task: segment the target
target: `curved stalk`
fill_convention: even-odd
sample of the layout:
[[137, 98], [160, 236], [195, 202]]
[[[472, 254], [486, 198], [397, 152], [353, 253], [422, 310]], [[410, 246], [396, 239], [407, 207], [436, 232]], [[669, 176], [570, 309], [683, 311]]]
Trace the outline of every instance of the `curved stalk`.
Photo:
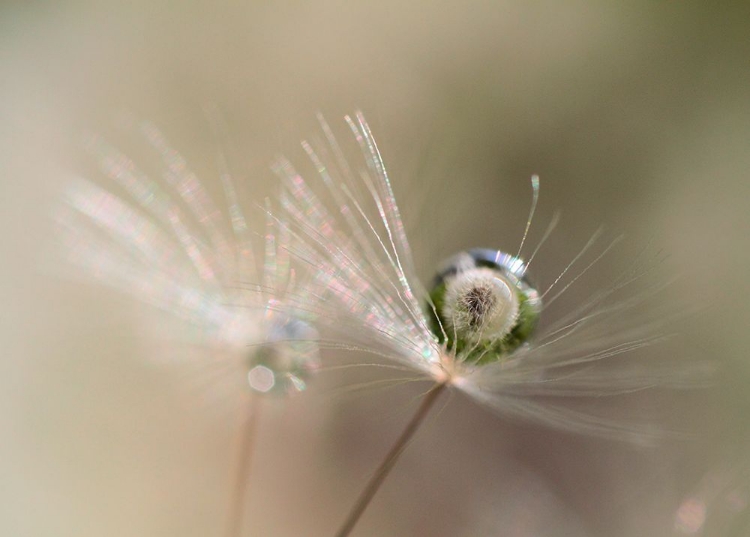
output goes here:
[[241, 426], [239, 444], [239, 456], [233, 491], [230, 502], [227, 537], [240, 537], [244, 518], [244, 506], [249, 490], [249, 479], [252, 467], [252, 461], [256, 439], [256, 434], [260, 411], [260, 397], [250, 397], [249, 412]]

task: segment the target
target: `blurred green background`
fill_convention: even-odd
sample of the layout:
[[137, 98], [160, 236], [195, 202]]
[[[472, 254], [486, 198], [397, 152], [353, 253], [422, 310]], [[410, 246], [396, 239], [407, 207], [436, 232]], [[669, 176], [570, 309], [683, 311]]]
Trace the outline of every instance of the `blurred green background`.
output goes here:
[[[522, 233], [530, 198], [529, 175], [542, 175], [542, 200], [532, 237], [537, 239], [555, 208], [564, 218], [534, 274], [549, 283], [599, 225], [628, 236], [623, 246], [599, 265], [591, 284], [604, 284], [647, 243], [667, 255], [658, 277], [676, 280], [663, 297], [677, 309], [696, 309], [678, 328], [682, 335], [674, 348], [648, 351], [715, 360], [718, 372], [706, 390], [662, 397], [666, 422], [690, 436], [647, 450], [508, 423], [457, 397], [419, 435], [361, 522], [357, 536], [584, 536], [747, 535], [750, 470], [748, 433], [750, 408], [748, 245], [750, 184], [750, 2], [656, 2], [386, 2], [344, 5], [338, 2], [64, 2], [4, 2], [0, 8], [0, 420], [0, 534], [11, 536], [201, 536], [222, 534], [242, 399], [234, 389], [211, 390], [212, 378], [179, 366], [182, 356], [207, 352], [144, 332], [143, 325], [163, 323], [158, 313], [102, 287], [59, 277], [51, 251], [50, 214], [78, 159], [81, 132], [111, 132], [113, 119], [124, 110], [156, 123], [211, 188], [218, 185], [214, 162], [216, 144], [201, 109], [211, 102], [226, 115], [233, 163], [251, 200], [274, 192], [268, 164], [279, 151], [297, 157], [296, 143], [314, 129], [314, 113], [321, 109], [331, 121], [362, 107], [383, 149], [409, 230], [420, 272], [428, 279], [436, 263], [454, 252], [476, 246], [514, 249]], [[324, 377], [303, 397], [268, 405], [262, 418], [246, 526], [248, 536], [330, 536], [408, 414], [413, 388], [340, 397], [334, 389], [351, 379]], [[152, 355], [179, 363], [155, 368]]]

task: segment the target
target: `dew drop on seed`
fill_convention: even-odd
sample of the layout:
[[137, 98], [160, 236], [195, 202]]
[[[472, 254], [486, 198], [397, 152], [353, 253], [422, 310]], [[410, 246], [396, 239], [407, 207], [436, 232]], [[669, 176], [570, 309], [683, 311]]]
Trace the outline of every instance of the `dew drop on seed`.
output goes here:
[[525, 263], [520, 259], [497, 250], [485, 249], [472, 249], [453, 256], [442, 264], [435, 279], [430, 295], [434, 308], [430, 307], [432, 332], [461, 360], [481, 364], [497, 361], [508, 355], [529, 340], [537, 323], [541, 309], [541, 300], [537, 291], [527, 278]]
[[249, 359], [247, 379], [250, 386], [255, 392], [283, 395], [304, 391], [310, 378], [319, 366], [319, 359], [317, 342], [318, 336], [317, 331], [306, 322], [276, 313], [270, 323], [270, 329], [267, 343], [255, 349]]

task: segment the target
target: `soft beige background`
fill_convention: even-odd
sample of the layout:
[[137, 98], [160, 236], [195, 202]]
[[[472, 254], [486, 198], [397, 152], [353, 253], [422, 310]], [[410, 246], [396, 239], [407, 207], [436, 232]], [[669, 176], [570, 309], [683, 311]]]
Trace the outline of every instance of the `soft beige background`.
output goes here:
[[[179, 329], [150, 309], [92, 284], [62, 278], [52, 251], [49, 216], [70, 169], [78, 169], [77, 139], [84, 131], [108, 132], [123, 109], [157, 123], [211, 187], [215, 144], [200, 109], [213, 102], [226, 114], [235, 165], [247, 178], [245, 193], [256, 199], [273, 191], [267, 164], [277, 152], [295, 152], [296, 141], [311, 131], [317, 109], [335, 119], [359, 106], [365, 111], [385, 152], [425, 278], [444, 256], [468, 247], [517, 245], [528, 206], [530, 173], [540, 173], [544, 182], [536, 238], [555, 208], [563, 209], [563, 222], [534, 273], [548, 283], [597, 226], [628, 234], [623, 247], [599, 266], [591, 282], [604, 283], [648, 241], [668, 256], [659, 268], [662, 277], [679, 276], [664, 300], [700, 311], [682, 323], [680, 341], [666, 353], [715, 359], [720, 366], [710, 389], [690, 394], [657, 396], [666, 422], [694, 436], [647, 450], [510, 424], [457, 397], [422, 431], [362, 520], [358, 536], [584, 536], [747, 535], [748, 463], [742, 457], [747, 441], [750, 371], [748, 357], [750, 141], [750, 5], [746, 2], [504, 2], [377, 2], [368, 7], [338, 2], [153, 2], [4, 2], [0, 11], [0, 536], [222, 536], [241, 400], [239, 387], [178, 363], [208, 352], [180, 342]], [[265, 407], [255, 462], [246, 536], [331, 536], [369, 472], [402, 425], [417, 388], [339, 397], [335, 388], [354, 379], [330, 375], [317, 381], [308, 395]], [[675, 512], [685, 497], [690, 501], [675, 526]], [[700, 527], [701, 505], [709, 510], [704, 532]]]

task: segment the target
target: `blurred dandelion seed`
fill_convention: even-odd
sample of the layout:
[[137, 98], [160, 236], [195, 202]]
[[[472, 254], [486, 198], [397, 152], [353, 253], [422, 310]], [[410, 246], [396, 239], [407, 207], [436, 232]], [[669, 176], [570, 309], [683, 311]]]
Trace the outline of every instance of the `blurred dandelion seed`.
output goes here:
[[[651, 270], [640, 257], [607, 288], [597, 292], [535, 333], [540, 316], [615, 246], [620, 237], [601, 248], [585, 266], [583, 261], [602, 236], [599, 229], [543, 292], [538, 292], [528, 278], [527, 269], [558, 223], [557, 213], [525, 264], [521, 257], [537, 205], [540, 178], [532, 177], [533, 202], [517, 255], [486, 249], [469, 250], [448, 260], [438, 271], [433, 289], [426, 291], [417, 277], [402, 219], [379, 148], [361, 112], [344, 118], [363, 162], [352, 166], [328, 123], [318, 115], [323, 139], [301, 144], [316, 172], [312, 181], [305, 180], [288, 159], [280, 158], [273, 167], [286, 189], [280, 200], [279, 226], [294, 238], [289, 247], [293, 259], [314, 272], [305, 284], [312, 286], [306, 296], [319, 299], [304, 306], [317, 320], [317, 328], [334, 334], [341, 345], [383, 356], [409, 368], [434, 384], [416, 413], [364, 489], [337, 535], [343, 537], [349, 534], [437, 398], [448, 387], [454, 388], [493, 411], [565, 430], [643, 443], [660, 432], [644, 424], [625, 423], [561, 405], [560, 399], [614, 396], [657, 386], [689, 384], [693, 372], [686, 368], [678, 374], [669, 364], [644, 366], [613, 359], [660, 341], [653, 333], [659, 324], [633, 313], [660, 287], [656, 285], [623, 299], [622, 295]], [[570, 277], [568, 272], [581, 265], [576, 274]]]
[[[196, 330], [199, 342], [241, 355], [249, 391], [247, 408], [242, 414], [238, 460], [228, 518], [228, 536], [239, 536], [260, 410], [258, 394], [287, 394], [303, 391], [318, 365], [317, 332], [293, 304], [307, 301], [288, 260], [287, 234], [269, 217], [266, 221], [262, 267], [258, 267], [251, 233], [223, 154], [219, 151], [219, 173], [227, 208], [228, 222], [182, 156], [169, 145], [163, 135], [150, 123], [139, 123], [137, 129], [161, 161], [160, 179], [154, 179], [139, 169], [134, 161], [117, 151], [99, 136], [90, 136], [86, 146], [111, 184], [105, 188], [83, 179], [76, 180], [65, 193], [65, 203], [56, 216], [57, 227], [67, 260], [104, 284], [182, 319]], [[124, 193], [125, 197], [115, 196], [114, 190]]]

